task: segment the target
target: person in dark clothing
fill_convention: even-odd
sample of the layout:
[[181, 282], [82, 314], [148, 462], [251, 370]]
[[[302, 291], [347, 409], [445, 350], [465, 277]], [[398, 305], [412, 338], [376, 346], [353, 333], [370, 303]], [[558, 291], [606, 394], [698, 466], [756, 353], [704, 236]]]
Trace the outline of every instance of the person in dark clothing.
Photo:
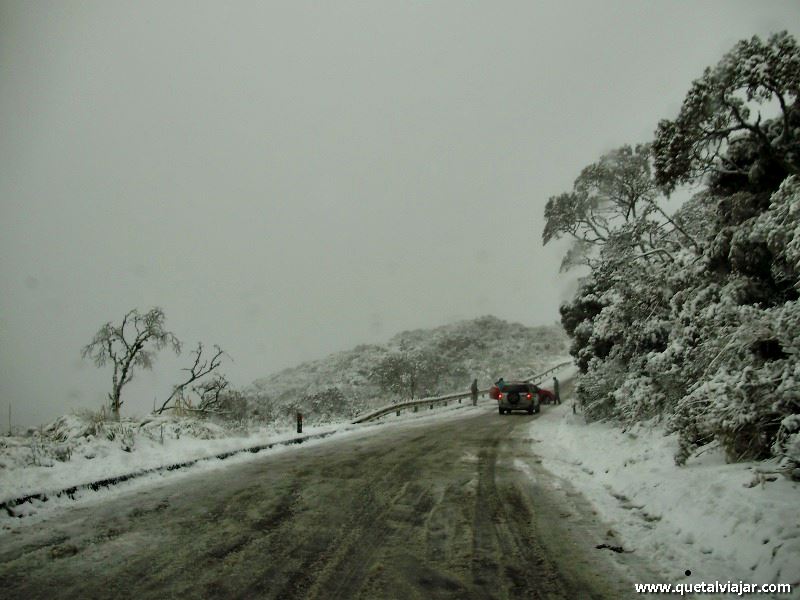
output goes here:
[[555, 401], [556, 405], [561, 403], [559, 389], [559, 382], [557, 378], [553, 376], [554, 386], [554, 391]]
[[496, 386], [502, 391], [502, 390], [504, 387], [505, 383], [503, 377], [500, 377], [495, 383]]
[[477, 379], [474, 379], [472, 383], [470, 388], [473, 406], [477, 406], [478, 392], [478, 388]]

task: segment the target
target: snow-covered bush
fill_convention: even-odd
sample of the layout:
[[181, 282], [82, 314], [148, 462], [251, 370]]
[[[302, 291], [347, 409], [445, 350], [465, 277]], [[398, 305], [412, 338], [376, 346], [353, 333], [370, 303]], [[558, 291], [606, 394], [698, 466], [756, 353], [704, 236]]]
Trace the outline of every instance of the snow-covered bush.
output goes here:
[[792, 285], [796, 291], [800, 292], [800, 178], [793, 176], [786, 179], [776, 193], [772, 195], [769, 209], [760, 215], [752, 228], [751, 237], [764, 241], [772, 255], [771, 274], [775, 281], [782, 284], [787, 283]]
[[[797, 357], [800, 352], [800, 306], [797, 295], [800, 267], [800, 186], [796, 177], [789, 177], [773, 196], [765, 211], [709, 235], [704, 254], [691, 260], [676, 260], [668, 269], [653, 264], [648, 275], [626, 265], [617, 266], [618, 278], [608, 278], [611, 287], [598, 294], [597, 277], [593, 272], [583, 294], [561, 311], [571, 322], [572, 352], [583, 369], [576, 390], [589, 418], [612, 418], [625, 422], [669, 414], [671, 429], [680, 432], [681, 450], [676, 458], [680, 464], [699, 446], [716, 439], [733, 460], [779, 456], [790, 462], [800, 463], [798, 452], [800, 393]], [[593, 307], [576, 323], [575, 315], [587, 305]], [[641, 304], [649, 289], [650, 304]]]
[[643, 372], [640, 376], [630, 375], [626, 376], [621, 385], [611, 393], [616, 407], [616, 415], [621, 421], [629, 423], [634, 421], [645, 420], [663, 413], [666, 402], [666, 396], [653, 378]]
[[[800, 49], [793, 38], [784, 33], [772, 37], [765, 43], [757, 38], [739, 43], [721, 62], [693, 85], [676, 121], [661, 121], [653, 147], [656, 182], [669, 192], [679, 183], [704, 181], [707, 187], [670, 216], [658, 207], [654, 187], [646, 185], [650, 195], [638, 196], [631, 188], [614, 184], [627, 181], [625, 171], [611, 171], [614, 194], [574, 208], [567, 200], [582, 200], [579, 189], [548, 204], [549, 235], [568, 234], [590, 245], [585, 262], [591, 269], [575, 299], [561, 306], [562, 324], [573, 341], [570, 350], [580, 369], [576, 392], [589, 419], [609, 418], [625, 423], [667, 415], [670, 429], [679, 433], [680, 447], [676, 460], [682, 464], [698, 447], [716, 439], [731, 460], [778, 457], [789, 467], [800, 466], [800, 181], [800, 117], [796, 85]], [[768, 101], [775, 93], [783, 113], [780, 118], [762, 121], [748, 106]], [[742, 94], [720, 104], [716, 95], [735, 93]], [[646, 181], [649, 171], [639, 162], [639, 181]], [[649, 210], [636, 212], [644, 200]], [[738, 57], [747, 56], [746, 69]], [[613, 211], [622, 205], [623, 217]]]
[[613, 393], [624, 379], [624, 366], [616, 362], [594, 359], [589, 362], [587, 370], [578, 380], [576, 392], [587, 420], [592, 421], [608, 418], [614, 416], [615, 406]]

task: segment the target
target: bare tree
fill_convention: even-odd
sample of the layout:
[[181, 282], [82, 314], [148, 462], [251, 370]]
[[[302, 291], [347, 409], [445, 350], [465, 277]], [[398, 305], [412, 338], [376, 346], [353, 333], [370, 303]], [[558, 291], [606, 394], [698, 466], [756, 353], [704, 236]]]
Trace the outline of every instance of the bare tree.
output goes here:
[[229, 387], [230, 383], [224, 375], [220, 374], [216, 374], [213, 378], [205, 381], [197, 385], [192, 388], [198, 398], [197, 411], [204, 413], [220, 413], [225, 412], [224, 408], [225, 394]]
[[[170, 395], [155, 413], [160, 414], [169, 407], [170, 403], [182, 399], [188, 386], [204, 377], [219, 367], [221, 363], [224, 352], [219, 346], [215, 345], [213, 357], [209, 358], [203, 359], [203, 346], [202, 342], [198, 342], [197, 347], [192, 353], [194, 356], [193, 364], [188, 368], [181, 369], [189, 373], [186, 380], [174, 386]], [[201, 397], [201, 404], [204, 394], [196, 391], [202, 386], [196, 386], [193, 388]], [[227, 380], [225, 385], [218, 391], [221, 393], [227, 385]]]
[[155, 353], [168, 345], [179, 355], [182, 344], [173, 333], [164, 329], [165, 314], [161, 308], [155, 307], [143, 315], [136, 309], [129, 311], [124, 317], [120, 326], [109, 322], [102, 326], [91, 342], [82, 349], [82, 358], [91, 358], [99, 368], [109, 362], [113, 364], [112, 390], [108, 395], [110, 407], [117, 421], [120, 417], [121, 397], [122, 388], [132, 380], [135, 368], [151, 369]]

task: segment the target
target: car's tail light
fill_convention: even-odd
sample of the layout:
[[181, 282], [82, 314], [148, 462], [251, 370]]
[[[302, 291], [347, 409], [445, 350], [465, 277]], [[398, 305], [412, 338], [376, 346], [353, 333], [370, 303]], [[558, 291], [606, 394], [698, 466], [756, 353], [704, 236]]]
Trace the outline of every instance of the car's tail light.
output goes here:
[[530, 399], [528, 400], [532, 399], [532, 394], [530, 393], [527, 394], [527, 399]]
[[498, 395], [498, 399], [502, 399], [503, 398], [503, 394], [501, 393], [499, 394]]

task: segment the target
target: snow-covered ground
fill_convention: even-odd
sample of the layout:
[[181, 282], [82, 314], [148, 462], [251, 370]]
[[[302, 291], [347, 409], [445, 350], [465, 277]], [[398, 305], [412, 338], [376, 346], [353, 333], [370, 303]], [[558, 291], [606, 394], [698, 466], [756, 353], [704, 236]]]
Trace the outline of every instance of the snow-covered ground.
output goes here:
[[[602, 519], [611, 525], [610, 543], [643, 556], [664, 575], [664, 583], [714, 582], [791, 583], [800, 593], [800, 525], [798, 496], [800, 486], [781, 476], [764, 475], [765, 463], [726, 463], [719, 449], [709, 448], [696, 454], [684, 467], [676, 467], [673, 460], [678, 441], [657, 427], [638, 426], [625, 432], [603, 422], [586, 425], [581, 414], [573, 414], [570, 400], [559, 406], [547, 406], [529, 427], [534, 450], [548, 470], [569, 481], [593, 503]], [[53, 491], [101, 479], [297, 437], [295, 430], [265, 430], [238, 437], [210, 423], [170, 418], [152, 420], [130, 436], [85, 435], [86, 422], [76, 417], [61, 417], [48, 437], [51, 447], [33, 447], [31, 438], [0, 438], [0, 501], [31, 493]], [[304, 428], [304, 433], [334, 432], [331, 437], [306, 443], [311, 446], [360, 435], [370, 435], [385, 427], [404, 427], [452, 417], [452, 412], [486, 411], [486, 400], [474, 409], [467, 401], [431, 411], [406, 412], [399, 418], [392, 413], [380, 422], [355, 426], [343, 424]], [[200, 471], [219, 469], [264, 455], [245, 453], [222, 461], [211, 459], [177, 472], [151, 474], [99, 492], [79, 492], [79, 502], [96, 502], [164, 481], [191, 475]], [[26, 505], [23, 510], [37, 520], [73, 501], [64, 498]], [[2, 514], [0, 529], [8, 531], [27, 519], [11, 519]], [[294, 447], [275, 447], [270, 453], [293, 451]], [[134, 447], [124, 450], [132, 438]], [[121, 431], [132, 425], [122, 423]]]
[[[217, 454], [275, 443], [299, 437], [295, 429], [264, 429], [244, 435], [233, 435], [230, 431], [211, 423], [188, 418], [165, 417], [152, 419], [141, 427], [134, 421], [117, 424], [104, 424], [103, 431], [135, 431], [124, 436], [117, 433], [110, 440], [108, 435], [86, 434], [87, 420], [75, 415], [66, 415], [45, 428], [45, 435], [34, 438], [10, 437], [0, 438], [0, 502], [42, 492], [50, 493], [104, 479], [194, 460], [201, 460], [197, 464], [175, 471], [151, 473], [99, 491], [80, 490], [73, 499], [52, 497], [46, 502], [35, 501], [15, 507], [15, 514], [33, 519], [12, 518], [4, 512], [0, 516], [0, 531], [8, 531], [25, 522], [38, 519], [75, 502], [96, 502], [150, 485], [202, 471], [223, 468], [272, 453], [289, 451], [297, 446], [278, 446], [255, 453], [246, 452], [221, 460], [214, 458]], [[398, 418], [392, 413], [378, 421], [356, 425], [340, 423], [318, 426], [304, 426], [302, 436], [329, 433], [329, 437], [306, 441], [303, 447], [346, 439], [356, 435], [370, 434], [385, 426], [413, 426], [437, 419], [451, 418], [454, 410], [466, 411], [485, 410], [465, 403], [454, 403], [431, 411], [422, 409], [417, 413], [406, 410]]]
[[754, 462], [727, 464], [721, 451], [713, 446], [699, 452], [682, 467], [677, 467], [672, 460], [678, 445], [675, 435], [665, 436], [662, 428], [641, 425], [626, 432], [605, 423], [586, 424], [581, 414], [573, 414], [571, 399], [559, 406], [547, 407], [530, 428], [534, 452], [543, 459], [543, 467], [569, 481], [593, 503], [600, 516], [612, 526], [614, 544], [647, 557], [664, 576], [664, 583], [736, 582], [793, 584], [793, 597], [800, 598], [800, 486], [782, 476], [763, 475], [768, 465]]
[[[189, 418], [163, 417], [144, 422], [103, 423], [99, 428], [86, 418], [75, 415], [65, 415], [46, 428], [42, 434], [31, 437], [12, 437], [0, 438], [0, 502], [40, 492], [53, 492], [66, 488], [149, 469], [214, 456], [221, 453], [292, 438], [298, 436], [294, 430], [259, 429], [243, 436], [212, 423]], [[304, 433], [318, 433], [336, 428], [332, 426], [304, 428]]]

